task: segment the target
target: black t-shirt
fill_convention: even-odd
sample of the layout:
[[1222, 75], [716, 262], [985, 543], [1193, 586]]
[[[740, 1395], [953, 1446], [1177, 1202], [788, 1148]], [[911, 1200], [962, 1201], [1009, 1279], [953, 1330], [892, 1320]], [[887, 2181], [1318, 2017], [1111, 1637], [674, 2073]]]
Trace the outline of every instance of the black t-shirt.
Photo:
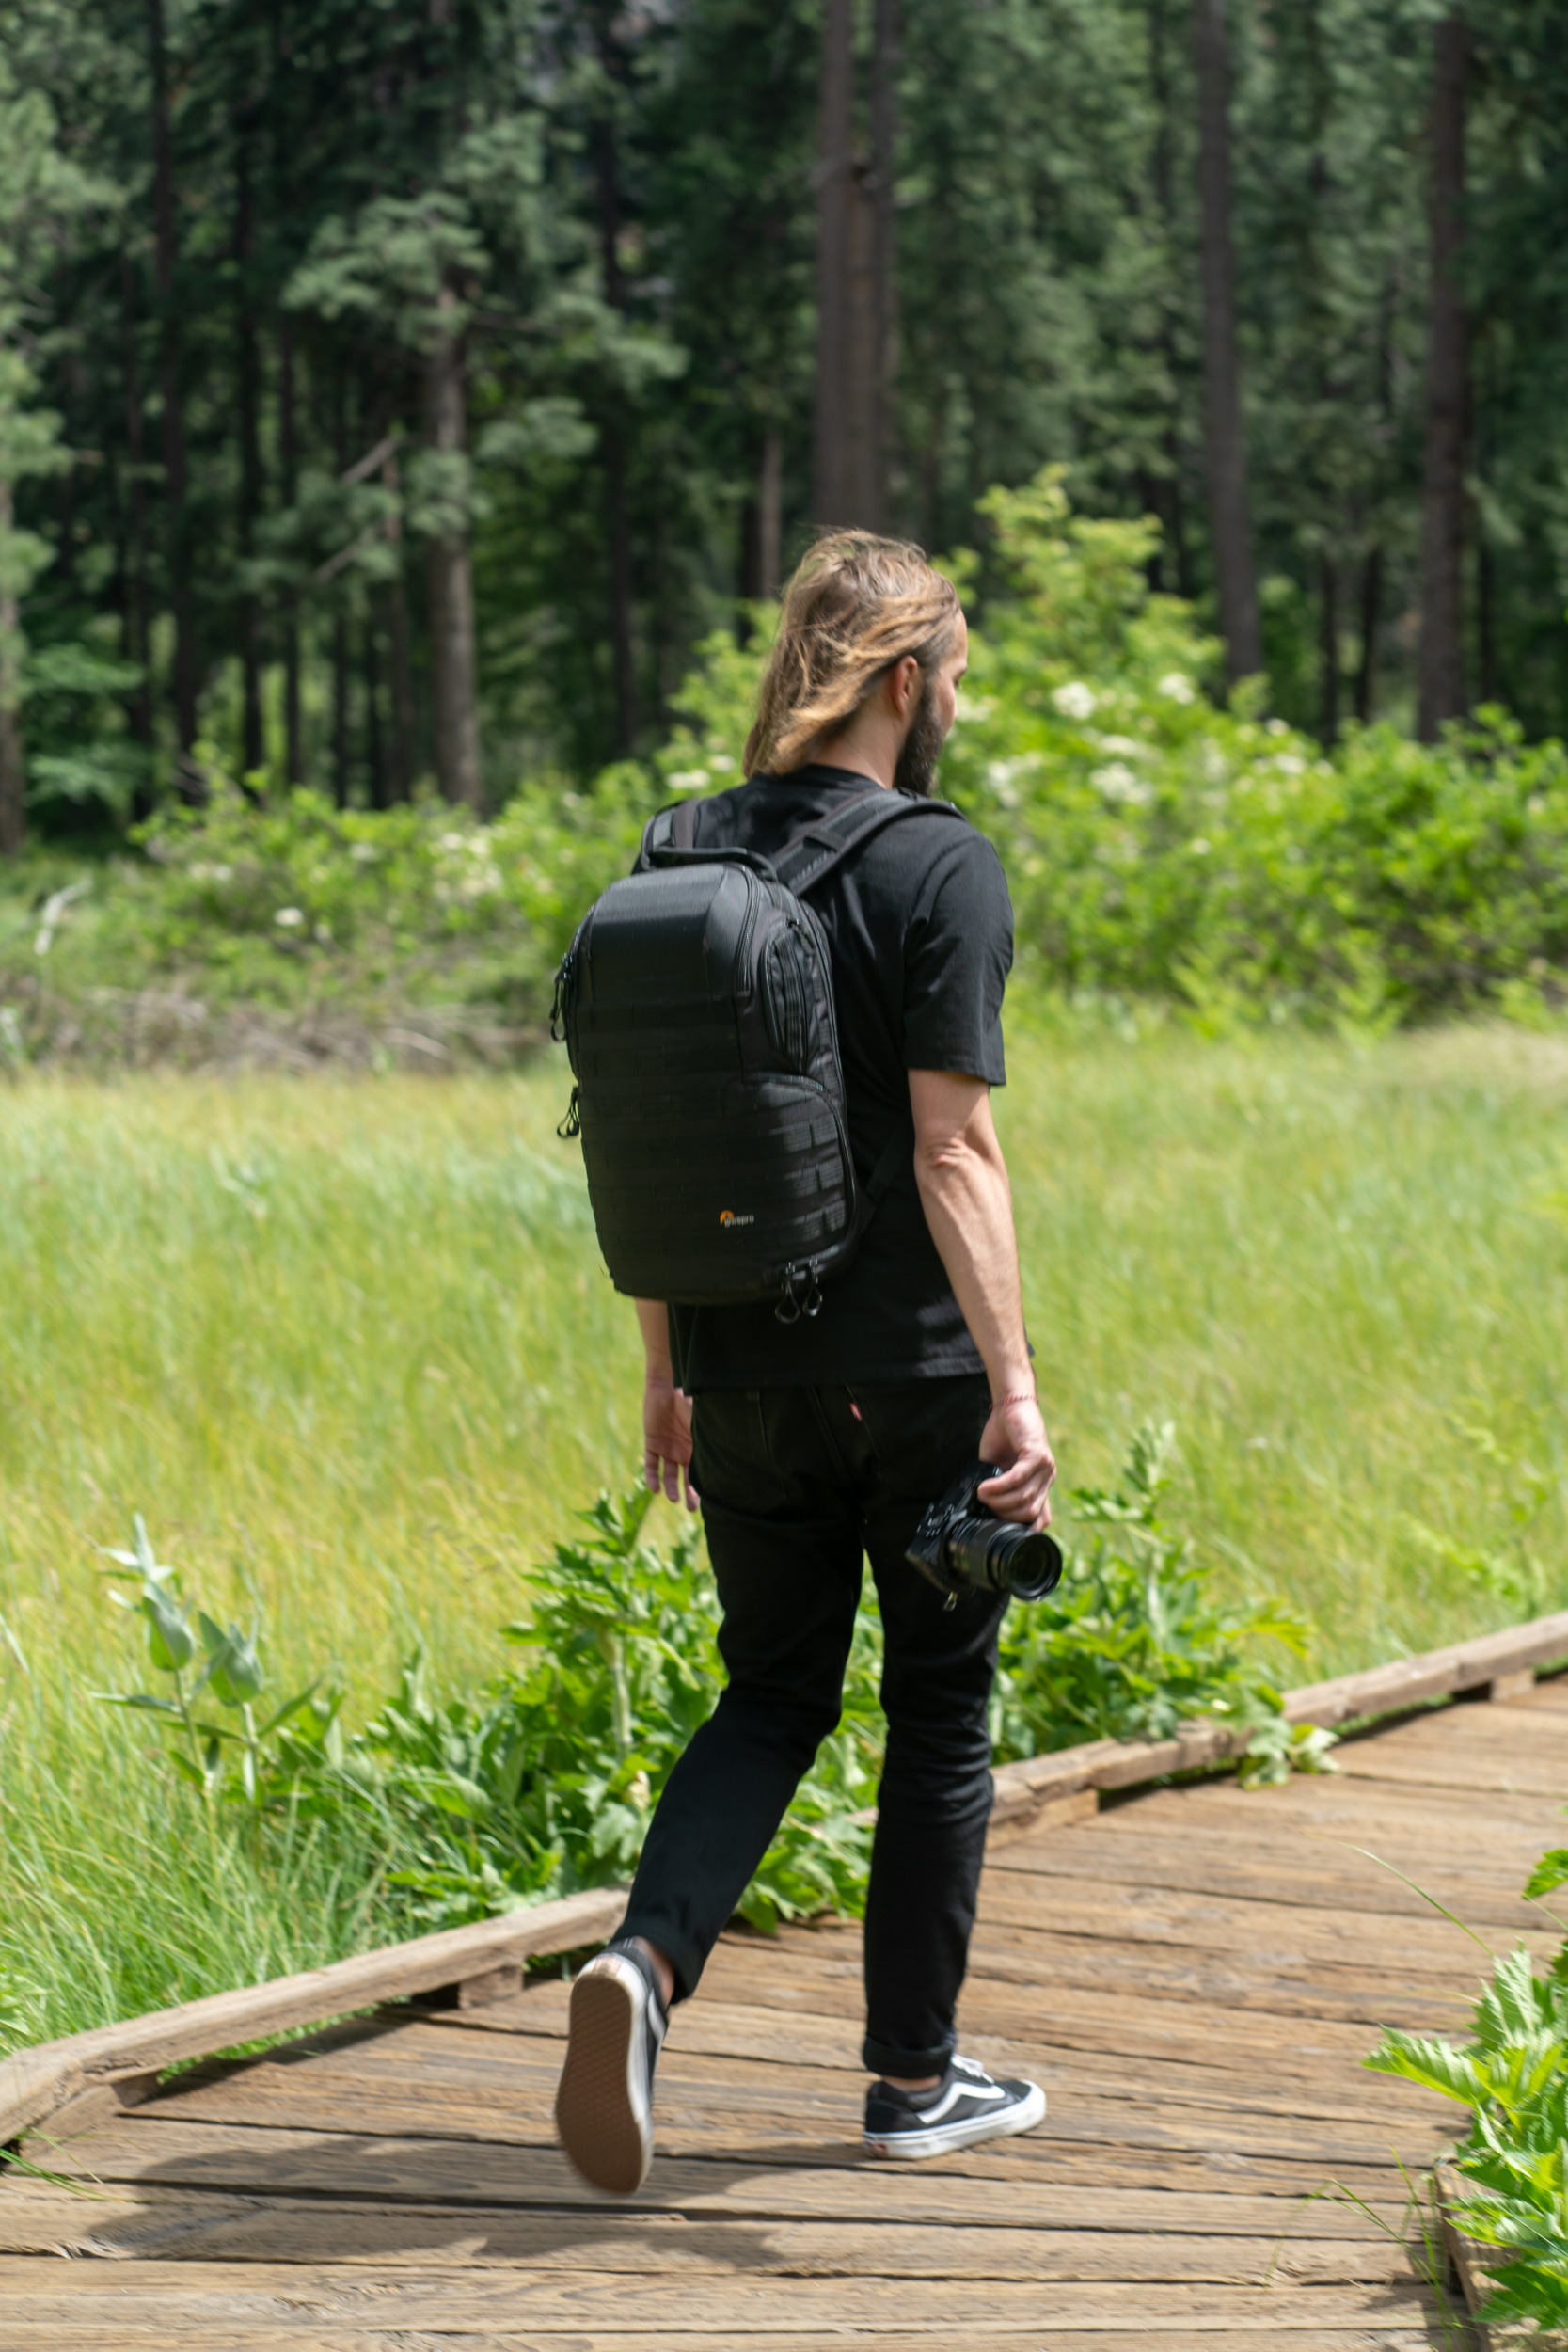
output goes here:
[[[965, 1073], [1000, 1086], [1006, 1078], [1000, 1012], [1013, 946], [1012, 910], [1000, 861], [985, 836], [950, 818], [909, 818], [883, 827], [808, 896], [830, 942], [852, 1157], [863, 1184], [910, 1105], [907, 1072], [922, 1068]], [[942, 1376], [984, 1370], [927, 1224], [911, 1160], [908, 1158], [877, 1209], [850, 1268], [825, 1285], [819, 1315], [781, 1326], [770, 1304], [670, 1309], [677, 1379], [689, 1390]], [[768, 855], [850, 793], [863, 795], [874, 780], [841, 769], [812, 765], [779, 778], [761, 776], [700, 804], [698, 845], [737, 846]]]

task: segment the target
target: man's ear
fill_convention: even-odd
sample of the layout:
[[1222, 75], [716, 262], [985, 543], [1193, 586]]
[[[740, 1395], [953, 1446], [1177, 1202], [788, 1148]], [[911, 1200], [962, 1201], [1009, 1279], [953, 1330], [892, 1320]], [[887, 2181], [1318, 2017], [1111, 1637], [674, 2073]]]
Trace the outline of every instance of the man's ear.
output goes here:
[[898, 660], [888, 675], [890, 692], [895, 715], [901, 720], [908, 719], [918, 706], [925, 683], [918, 660], [913, 655], [907, 655]]

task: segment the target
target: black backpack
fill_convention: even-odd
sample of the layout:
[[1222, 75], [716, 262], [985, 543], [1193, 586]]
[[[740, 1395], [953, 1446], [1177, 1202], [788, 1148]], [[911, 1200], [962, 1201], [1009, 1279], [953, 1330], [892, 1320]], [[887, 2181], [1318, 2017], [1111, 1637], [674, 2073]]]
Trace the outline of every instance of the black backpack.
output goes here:
[[631, 1295], [687, 1304], [730, 1305], [772, 1300], [783, 1323], [819, 1311], [821, 1281], [844, 1269], [912, 1144], [912, 1122], [901, 1121], [863, 1190], [858, 1187], [849, 1145], [827, 933], [804, 897], [886, 823], [922, 814], [966, 821], [952, 804], [872, 787], [817, 819], [769, 858], [746, 850], [696, 847], [697, 802], [663, 809], [647, 824], [634, 874], [610, 885], [585, 916], [558, 972], [552, 1035], [566, 1041], [576, 1082], [562, 1136], [580, 1134], [597, 1235], [615, 1288]]

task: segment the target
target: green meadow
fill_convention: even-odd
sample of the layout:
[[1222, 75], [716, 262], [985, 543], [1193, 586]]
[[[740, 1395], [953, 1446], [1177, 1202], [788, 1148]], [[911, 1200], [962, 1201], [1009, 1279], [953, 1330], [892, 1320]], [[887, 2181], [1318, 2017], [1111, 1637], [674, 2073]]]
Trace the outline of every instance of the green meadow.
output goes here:
[[[377, 1867], [309, 1825], [262, 1850], [244, 1818], [214, 1820], [159, 1767], [146, 1722], [96, 1701], [147, 1679], [138, 1626], [112, 1607], [100, 1548], [126, 1544], [134, 1512], [214, 1617], [259, 1618], [275, 1691], [336, 1671], [362, 1713], [419, 1643], [438, 1683], [473, 1682], [502, 1662], [496, 1628], [517, 1613], [530, 1564], [601, 1486], [626, 1485], [637, 1461], [639, 1372], [630, 1311], [601, 1272], [575, 1151], [556, 1140], [564, 1071], [551, 1061], [507, 1079], [27, 1079], [0, 1094], [0, 2047], [328, 1958], [388, 1931]], [[1561, 1369], [1568, 1313], [1568, 1039], [1499, 1026], [1353, 1040], [1208, 1041], [1178, 1028], [1035, 1015], [1015, 1022], [999, 1118], [1013, 1174], [1031, 1328], [1065, 1489], [1107, 1479], [1138, 1422], [1173, 1420], [1180, 1449], [1170, 1509], [1222, 1594], [1282, 1597], [1312, 1622], [1310, 1655], [1280, 1665], [1302, 1680], [1568, 1604], [1568, 1417]]]

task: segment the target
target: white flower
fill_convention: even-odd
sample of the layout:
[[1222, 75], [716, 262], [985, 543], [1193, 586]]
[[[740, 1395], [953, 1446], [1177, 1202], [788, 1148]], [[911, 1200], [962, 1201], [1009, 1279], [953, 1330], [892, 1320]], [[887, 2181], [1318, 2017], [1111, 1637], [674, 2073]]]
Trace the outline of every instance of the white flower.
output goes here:
[[376, 860], [380, 854], [377, 845], [372, 842], [362, 840], [353, 844], [350, 850], [350, 856], [353, 862], [362, 865], [367, 865]]
[[1105, 799], [1115, 803], [1146, 806], [1153, 797], [1152, 788], [1122, 762], [1113, 762], [1093, 771], [1090, 780]]
[[293, 906], [282, 908], [277, 911], [274, 917], [275, 925], [285, 930], [293, 930], [300, 928], [305, 924], [306, 918], [302, 910]]
[[676, 790], [701, 790], [710, 783], [710, 776], [707, 769], [701, 768], [672, 773], [667, 780], [670, 786]]
[[1275, 764], [1278, 771], [1286, 775], [1294, 776], [1305, 772], [1306, 762], [1298, 756], [1289, 754], [1277, 755]]
[[1089, 739], [1101, 750], [1119, 755], [1140, 756], [1147, 755], [1151, 751], [1152, 747], [1134, 739], [1115, 735], [1093, 735]]
[[1199, 836], [1194, 838], [1189, 845], [1189, 850], [1192, 855], [1200, 857], [1210, 854], [1211, 845], [1206, 838]]
[[1091, 717], [1098, 706], [1098, 697], [1092, 689], [1084, 681], [1071, 681], [1053, 691], [1052, 700], [1059, 714], [1074, 720], [1084, 720]]
[[1157, 683], [1157, 691], [1164, 696], [1180, 705], [1189, 705], [1195, 700], [1195, 690], [1189, 677], [1184, 673], [1173, 672], [1161, 677]]
[[736, 760], [729, 754], [718, 753], [710, 755], [709, 766], [714, 771], [728, 772], [736, 767]]
[[1273, 717], [1266, 723], [1266, 731], [1273, 736], [1279, 736], [1289, 733], [1289, 728], [1287, 723], [1278, 717]]
[[467, 846], [467, 835], [454, 832], [448, 832], [437, 837], [437, 845], [439, 849], [450, 853], [460, 851]]

